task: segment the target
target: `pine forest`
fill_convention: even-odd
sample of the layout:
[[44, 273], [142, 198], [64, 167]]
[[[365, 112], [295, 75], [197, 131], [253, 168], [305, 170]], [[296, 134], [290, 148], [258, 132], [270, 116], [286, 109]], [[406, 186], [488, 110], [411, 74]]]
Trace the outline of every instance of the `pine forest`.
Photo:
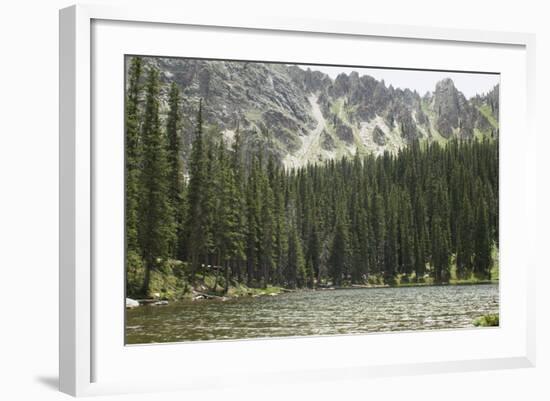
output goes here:
[[[406, 146], [374, 153], [356, 151], [354, 155], [330, 158], [293, 167], [286, 166], [268, 144], [271, 139], [268, 124], [262, 134], [266, 141], [244, 146], [247, 134], [237, 126], [230, 139], [204, 118], [205, 99], [200, 96], [191, 115], [184, 115], [185, 93], [179, 83], [163, 80], [157, 67], [145, 64], [139, 56], [128, 59], [125, 111], [125, 212], [127, 297], [144, 299], [155, 297], [173, 299], [195, 293], [223, 297], [233, 288], [261, 289], [280, 288], [285, 290], [380, 286], [447, 284], [458, 282], [492, 282], [498, 261], [499, 181], [498, 136], [449, 137], [445, 142], [408, 137]], [[188, 145], [184, 158], [183, 149], [187, 141]], [[190, 122], [184, 127], [183, 118]]]

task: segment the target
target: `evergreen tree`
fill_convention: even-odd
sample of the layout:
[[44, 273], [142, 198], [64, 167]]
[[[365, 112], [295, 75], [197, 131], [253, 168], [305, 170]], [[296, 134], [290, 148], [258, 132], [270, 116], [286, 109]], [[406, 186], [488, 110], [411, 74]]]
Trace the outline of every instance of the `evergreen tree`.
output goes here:
[[140, 56], [131, 58], [128, 74], [128, 86], [125, 105], [126, 151], [125, 165], [126, 177], [125, 217], [126, 237], [126, 245], [127, 253], [134, 253], [141, 254], [139, 247], [138, 235], [139, 211], [139, 181], [141, 157], [140, 116], [140, 103], [142, 64]]
[[202, 262], [202, 258], [206, 257], [209, 245], [207, 212], [204, 201], [205, 196], [204, 192], [206, 185], [206, 154], [203, 135], [202, 108], [202, 101], [200, 101], [198, 110], [195, 137], [192, 146], [189, 165], [188, 210], [187, 223], [187, 228], [189, 237], [188, 242], [188, 252], [190, 256], [191, 268], [191, 279], [194, 283], [195, 275]]
[[237, 280], [241, 281], [241, 264], [246, 258], [245, 247], [246, 249], [246, 211], [245, 188], [245, 178], [243, 169], [242, 150], [242, 138], [238, 127], [237, 127], [231, 151], [231, 156], [230, 169], [234, 183], [231, 203], [236, 225], [234, 229], [235, 232], [233, 262], [234, 264], [233, 269], [237, 276]]
[[378, 274], [385, 265], [385, 252], [386, 230], [386, 221], [384, 203], [381, 193], [373, 196], [372, 224], [374, 231], [374, 246], [373, 250], [375, 255], [374, 270]]
[[436, 283], [440, 283], [447, 282], [450, 277], [450, 264], [451, 248], [449, 230], [449, 222], [446, 208], [448, 199], [445, 191], [440, 181], [435, 184], [435, 193], [433, 197], [434, 201], [433, 206], [433, 212], [431, 222], [431, 243], [432, 247], [431, 252], [431, 259], [434, 271], [434, 279]]
[[[230, 276], [229, 273], [231, 261], [238, 258], [242, 258], [244, 253], [239, 211], [235, 206], [238, 202], [238, 198], [239, 194], [235, 178], [235, 172], [231, 167], [231, 163], [228, 157], [224, 142], [220, 141], [218, 145], [217, 154], [219, 179], [217, 182], [216, 196], [217, 200], [216, 207], [216, 217], [214, 229], [214, 246], [218, 255], [217, 259], [218, 265], [217, 274], [223, 266], [225, 279], [224, 292], [227, 293], [228, 289]], [[216, 276], [215, 290], [218, 280], [218, 276]]]
[[313, 288], [316, 280], [319, 280], [320, 276], [320, 257], [321, 247], [319, 242], [319, 238], [316, 225], [313, 225], [310, 232], [308, 236], [309, 239], [307, 248], [306, 267], [307, 283], [308, 287]]
[[423, 196], [417, 191], [414, 209], [414, 218], [413, 218], [415, 226], [414, 233], [414, 265], [416, 281], [418, 282], [424, 280], [425, 270], [428, 252], [427, 251], [428, 234], [427, 225], [427, 216], [425, 202]]
[[284, 175], [279, 172], [274, 183], [274, 189], [275, 225], [274, 253], [275, 257], [275, 263], [274, 282], [281, 285], [284, 281], [283, 275], [288, 268], [288, 230], [287, 226], [285, 198]]
[[398, 222], [399, 230], [399, 261], [400, 271], [403, 275], [402, 281], [408, 281], [409, 276], [413, 271], [415, 267], [414, 246], [414, 235], [412, 223], [412, 208], [408, 192], [404, 191], [401, 194], [400, 204], [398, 212], [399, 216]]
[[227, 294], [229, 282], [229, 267], [231, 260], [238, 263], [245, 258], [243, 221], [242, 216], [243, 208], [236, 206], [241, 203], [240, 198], [242, 195], [236, 179], [234, 169], [226, 169], [226, 188], [224, 193], [226, 216], [226, 231], [225, 235], [226, 249], [225, 272], [225, 285], [224, 292]]
[[485, 279], [491, 279], [491, 267], [492, 263], [491, 256], [491, 243], [490, 234], [489, 219], [486, 200], [482, 200], [478, 207], [477, 214], [475, 238], [474, 272], [479, 277]]
[[174, 82], [170, 87], [169, 98], [168, 102], [169, 108], [166, 126], [167, 142], [168, 177], [168, 190], [169, 200], [174, 214], [174, 218], [177, 229], [176, 236], [176, 241], [172, 246], [171, 254], [175, 257], [183, 255], [184, 251], [185, 214], [186, 208], [184, 193], [184, 175], [181, 151], [181, 143], [180, 130], [181, 120], [180, 101], [181, 103], [179, 88]]
[[292, 224], [290, 227], [288, 239], [288, 264], [287, 283], [291, 288], [304, 287], [306, 279], [305, 274], [305, 264], [302, 246], [298, 233], [296, 225]]
[[140, 241], [145, 263], [145, 270], [144, 281], [142, 290], [143, 294], [148, 294], [150, 275], [151, 271], [159, 267], [159, 262], [170, 255], [170, 244], [174, 242], [175, 232], [175, 225], [173, 217], [173, 211], [170, 203], [168, 189], [168, 164], [166, 152], [166, 138], [160, 127], [159, 116], [159, 73], [156, 68], [150, 67], [148, 72], [146, 90], [146, 99], [143, 129], [143, 156], [141, 177], [140, 222]]
[[473, 236], [475, 231], [475, 227], [473, 223], [472, 207], [468, 195], [464, 193], [459, 215], [458, 219], [459, 223], [457, 227], [457, 253], [456, 258], [457, 278], [462, 279], [466, 278], [472, 273], [472, 256], [474, 252], [473, 245], [474, 247]]
[[257, 159], [253, 159], [246, 189], [246, 211], [247, 215], [246, 240], [247, 277], [247, 285], [252, 286], [255, 273], [255, 269], [260, 259], [258, 253], [258, 249], [260, 217], [260, 209], [258, 191], [259, 171], [259, 163]]
[[398, 264], [398, 232], [397, 209], [397, 196], [396, 191], [393, 187], [389, 194], [386, 204], [386, 210], [385, 214], [386, 218], [386, 236], [384, 244], [384, 282], [391, 285], [395, 284], [396, 276], [396, 268]]
[[219, 209], [220, 198], [218, 194], [220, 190], [221, 180], [221, 161], [217, 157], [215, 145], [216, 139], [211, 131], [207, 137], [206, 146], [206, 167], [205, 184], [202, 191], [203, 212], [205, 216], [205, 247], [206, 257], [202, 273], [204, 277], [206, 275], [208, 266], [215, 266], [219, 271], [220, 260], [220, 256], [218, 247], [220, 234]]
[[268, 162], [267, 172], [261, 172], [259, 185], [260, 189], [260, 205], [261, 209], [260, 216], [260, 223], [261, 229], [259, 241], [259, 245], [261, 258], [261, 268], [262, 284], [265, 289], [267, 285], [273, 265], [274, 241], [275, 228], [274, 213], [274, 197], [272, 188], [268, 178], [274, 174], [274, 169], [273, 160], [270, 158]]
[[345, 224], [342, 220], [338, 220], [336, 224], [334, 237], [332, 244], [329, 261], [329, 271], [334, 285], [341, 287], [344, 273], [347, 271], [349, 261], [348, 246], [348, 233]]

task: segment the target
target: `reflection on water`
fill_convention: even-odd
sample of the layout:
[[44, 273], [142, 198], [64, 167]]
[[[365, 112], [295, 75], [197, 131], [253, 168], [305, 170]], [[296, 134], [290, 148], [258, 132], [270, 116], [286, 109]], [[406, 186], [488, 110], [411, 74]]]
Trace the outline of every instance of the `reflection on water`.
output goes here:
[[498, 313], [499, 303], [498, 285], [470, 285], [464, 286], [402, 287], [398, 288], [354, 289], [327, 291], [301, 291], [273, 296], [236, 298], [226, 301], [189, 301], [174, 303], [168, 306], [143, 306], [126, 312], [126, 342], [130, 344], [206, 340], [236, 339], [266, 337], [348, 334], [353, 334], [386, 331], [413, 330], [473, 327], [472, 321], [483, 314]]

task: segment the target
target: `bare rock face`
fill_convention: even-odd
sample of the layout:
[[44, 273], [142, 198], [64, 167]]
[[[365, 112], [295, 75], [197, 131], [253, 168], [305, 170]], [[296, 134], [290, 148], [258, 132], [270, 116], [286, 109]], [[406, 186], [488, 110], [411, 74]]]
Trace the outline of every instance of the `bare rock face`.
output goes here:
[[[320, 158], [346, 154], [354, 144], [360, 152], [367, 153], [378, 149], [370, 149], [362, 138], [370, 136], [377, 147], [394, 149], [417, 139], [432, 140], [436, 130], [445, 139], [455, 138], [470, 139], [477, 133], [494, 137], [498, 135], [499, 92], [498, 86], [486, 95], [468, 99], [455, 87], [451, 78], [440, 81], [432, 92], [422, 96], [408, 89], [395, 88], [367, 75], [341, 73], [334, 80], [322, 72], [310, 68], [293, 65], [246, 62], [237, 62], [176, 58], [156, 58], [144, 57], [145, 67], [154, 66], [160, 70], [163, 83], [161, 108], [162, 114], [167, 111], [168, 82], [177, 82], [182, 92], [183, 139], [184, 161], [188, 154], [193, 139], [199, 100], [202, 99], [204, 124], [208, 131], [227, 133], [238, 129], [242, 133], [245, 149], [263, 149], [282, 161], [289, 155], [299, 152], [304, 145], [318, 147], [308, 152], [316, 160], [300, 159], [302, 163], [317, 162]], [[386, 125], [383, 131], [380, 120]], [[394, 138], [401, 138], [397, 144]]]
[[333, 97], [337, 98], [345, 95], [350, 92], [350, 79], [348, 75], [344, 73], [340, 73], [336, 78], [333, 85], [331, 86], [331, 90], [330, 92]]
[[321, 147], [325, 150], [330, 151], [334, 150], [335, 146], [335, 144], [334, 140], [330, 134], [325, 130], [323, 130], [321, 134]]
[[480, 131], [485, 133], [490, 132], [492, 128], [496, 128], [491, 123], [479, 110], [485, 105], [489, 105], [491, 109], [490, 114], [496, 117], [498, 108], [494, 104], [494, 92], [498, 93], [498, 86], [485, 96], [467, 100], [461, 92], [457, 90], [451, 79], [446, 79], [439, 82], [436, 87], [433, 98], [433, 108], [436, 113], [436, 127], [438, 131], [443, 137], [448, 139], [454, 136], [463, 139], [470, 139], [474, 137], [474, 132], [476, 128]]
[[372, 138], [373, 136], [373, 141], [380, 146], [384, 146], [386, 143], [386, 138], [385, 134], [382, 130], [378, 125], [376, 125], [373, 131]]
[[453, 134], [453, 129], [458, 128], [459, 122], [459, 116], [461, 112], [461, 106], [463, 103], [460, 98], [459, 93], [451, 79], [446, 79], [439, 82], [436, 86], [434, 97], [434, 108], [437, 114], [436, 127], [441, 135], [446, 138], [450, 138]]
[[407, 142], [411, 142], [419, 137], [419, 133], [417, 129], [417, 126], [411, 115], [411, 113], [406, 110], [402, 110], [400, 114], [400, 119], [399, 117], [400, 125], [401, 135]]
[[354, 139], [352, 128], [341, 120], [338, 116], [334, 115], [333, 120], [334, 128], [336, 136], [341, 140], [347, 143], [352, 143]]

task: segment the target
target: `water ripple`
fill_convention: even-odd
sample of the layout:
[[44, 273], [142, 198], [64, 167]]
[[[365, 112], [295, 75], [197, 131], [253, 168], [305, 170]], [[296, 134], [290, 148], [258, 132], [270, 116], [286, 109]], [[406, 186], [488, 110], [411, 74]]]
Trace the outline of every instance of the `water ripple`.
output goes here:
[[499, 306], [498, 285], [473, 285], [469, 286], [450, 286], [356, 289], [332, 291], [301, 291], [282, 294], [275, 297], [243, 298], [233, 299], [226, 302], [209, 301], [193, 302], [178, 302], [162, 307], [146, 306], [126, 311], [126, 342], [130, 344], [271, 337], [348, 334], [405, 330], [447, 329], [473, 327], [472, 321], [481, 315], [498, 312]]

